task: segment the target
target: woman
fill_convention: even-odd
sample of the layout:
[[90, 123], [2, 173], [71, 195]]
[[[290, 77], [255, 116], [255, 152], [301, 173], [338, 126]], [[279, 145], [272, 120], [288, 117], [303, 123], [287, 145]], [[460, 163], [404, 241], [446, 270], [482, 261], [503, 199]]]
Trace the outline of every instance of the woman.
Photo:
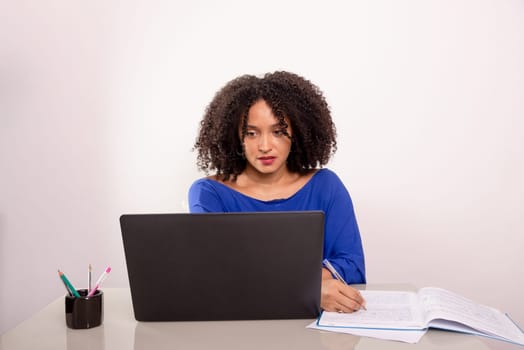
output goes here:
[[[365, 272], [364, 257], [360, 235], [350, 196], [343, 184], [334, 172], [323, 168], [336, 150], [336, 133], [327, 104], [320, 90], [306, 79], [288, 72], [273, 72], [260, 78], [250, 75], [241, 76], [231, 81], [220, 90], [209, 105], [201, 122], [195, 148], [198, 152], [198, 167], [207, 173], [214, 170], [215, 175], [195, 181], [189, 191], [190, 212], [225, 212], [323, 210], [325, 214], [325, 238], [323, 254], [347, 283], [365, 283]], [[358, 291], [336, 279], [325, 267], [322, 272], [321, 307], [327, 311], [350, 312], [364, 308], [365, 302]]]

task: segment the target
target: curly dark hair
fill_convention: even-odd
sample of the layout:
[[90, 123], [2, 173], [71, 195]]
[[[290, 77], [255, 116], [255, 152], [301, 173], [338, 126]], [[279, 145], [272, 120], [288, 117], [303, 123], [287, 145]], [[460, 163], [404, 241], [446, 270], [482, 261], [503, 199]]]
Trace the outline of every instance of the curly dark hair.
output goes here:
[[216, 170], [216, 176], [225, 181], [230, 178], [234, 181], [246, 166], [242, 145], [246, 130], [247, 118], [250, 107], [259, 100], [264, 100], [272, 110], [284, 130], [288, 126], [283, 118], [287, 117], [291, 125], [292, 133], [291, 151], [287, 160], [287, 166], [290, 171], [304, 174], [315, 168], [324, 166], [337, 149], [335, 125], [332, 120], [328, 104], [319, 88], [305, 78], [289, 72], [279, 71], [272, 73], [267, 73], [261, 78], [251, 75], [243, 75], [231, 81], [218, 91], [206, 109], [194, 147], [198, 151], [197, 166], [207, 174], [212, 170]]

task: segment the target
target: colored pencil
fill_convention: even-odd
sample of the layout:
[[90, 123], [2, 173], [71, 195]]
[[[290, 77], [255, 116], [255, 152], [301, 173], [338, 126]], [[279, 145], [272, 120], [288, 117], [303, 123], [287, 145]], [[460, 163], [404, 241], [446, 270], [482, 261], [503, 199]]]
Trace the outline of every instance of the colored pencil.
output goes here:
[[66, 286], [74, 296], [78, 298], [80, 295], [67, 278], [64, 273], [59, 270], [58, 271], [59, 277], [60, 277]]

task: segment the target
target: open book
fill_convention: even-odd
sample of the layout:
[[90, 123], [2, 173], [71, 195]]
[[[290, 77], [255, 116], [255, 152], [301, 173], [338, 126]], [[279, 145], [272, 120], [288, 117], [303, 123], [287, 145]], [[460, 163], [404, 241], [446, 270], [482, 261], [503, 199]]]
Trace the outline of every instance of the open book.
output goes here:
[[428, 287], [421, 289], [417, 292], [393, 291], [360, 291], [366, 300], [366, 309], [351, 314], [331, 312], [323, 312], [317, 321], [317, 325], [321, 327], [333, 327], [384, 330], [423, 330], [431, 327], [485, 336], [518, 344], [524, 345], [524, 333], [508, 316], [493, 308], [479, 304], [449, 291], [439, 288]]

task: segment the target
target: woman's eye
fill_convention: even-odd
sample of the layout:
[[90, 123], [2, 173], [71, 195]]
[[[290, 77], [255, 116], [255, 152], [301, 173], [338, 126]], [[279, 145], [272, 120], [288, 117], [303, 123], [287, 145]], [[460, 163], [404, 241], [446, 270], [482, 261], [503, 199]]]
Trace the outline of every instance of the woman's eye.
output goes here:
[[277, 130], [275, 130], [274, 133], [276, 136], [282, 136], [286, 134], [285, 130], [281, 129]]
[[258, 134], [254, 131], [249, 131], [249, 129], [246, 133], [246, 136], [250, 137], [254, 137]]

